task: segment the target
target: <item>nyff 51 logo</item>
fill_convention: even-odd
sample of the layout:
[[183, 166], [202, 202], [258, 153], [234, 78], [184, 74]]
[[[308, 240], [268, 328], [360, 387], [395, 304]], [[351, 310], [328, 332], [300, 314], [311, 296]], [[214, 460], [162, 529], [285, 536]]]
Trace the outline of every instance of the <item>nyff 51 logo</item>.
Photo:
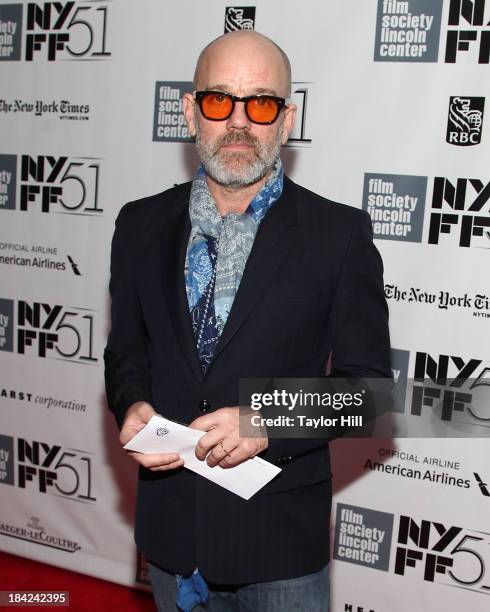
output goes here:
[[[400, 576], [416, 576], [429, 583], [437, 583], [490, 595], [490, 577], [487, 569], [490, 559], [490, 534], [484, 532], [444, 523], [439, 520], [418, 519], [407, 515], [400, 515], [396, 522], [395, 515], [368, 508], [338, 503], [337, 507], [333, 558], [337, 560], [383, 571], [391, 571]], [[394, 546], [394, 559], [391, 553]]]
[[106, 3], [82, 0], [66, 2], [51, 2], [19, 4], [10, 4], [0, 7], [0, 24], [3, 34], [0, 40], [0, 60], [19, 60], [21, 56], [21, 44], [24, 43], [24, 57], [27, 62], [42, 59], [49, 61], [62, 60], [98, 60], [110, 58], [111, 54], [107, 47], [107, 37], [109, 5]]
[[[459, 356], [439, 354], [435, 357], [423, 352], [417, 352], [415, 360], [414, 385], [411, 403], [411, 415], [421, 415], [423, 410], [429, 410], [436, 404], [440, 404], [441, 408], [440, 417], [442, 421], [451, 422], [455, 417], [456, 413], [464, 413], [466, 417], [470, 417], [473, 424], [488, 427], [490, 423], [490, 408], [488, 404], [490, 384], [490, 370], [481, 359], [464, 359]], [[476, 390], [481, 390], [484, 401], [475, 401]]]
[[449, 0], [448, 27], [446, 43], [445, 63], [455, 63], [463, 54], [477, 51], [478, 64], [490, 64], [490, 9], [485, 0]]
[[[433, 184], [432, 207], [430, 218], [428, 244], [442, 244], [455, 240], [460, 247], [470, 247], [490, 248], [490, 182], [485, 182], [476, 178], [459, 177], [455, 180], [444, 177], [435, 177]], [[445, 208], [449, 212], [444, 212]]]
[[60, 445], [22, 438], [14, 438], [10, 436], [0, 434], [0, 483], [18, 487], [24, 489], [35, 490], [40, 493], [52, 494], [93, 503], [96, 499], [93, 494], [93, 480], [92, 467], [93, 453], [80, 450], [64, 449]]
[[35, 210], [45, 213], [51, 212], [89, 216], [97, 216], [103, 212], [99, 200], [100, 174], [100, 159], [62, 156], [57, 157], [45, 155], [32, 156], [28, 155], [0, 155], [0, 210], [19, 210], [25, 212]]
[[445, 525], [438, 521], [425, 520], [417, 521], [410, 516], [400, 515], [399, 523], [394, 572], [399, 575], [418, 574], [427, 582], [437, 582], [451, 586], [474, 591], [480, 593], [490, 595], [490, 578], [486, 570], [490, 557], [489, 553], [490, 536], [486, 533], [451, 525]]
[[[441, 422], [454, 425], [464, 423], [465, 431], [470, 437], [472, 428], [485, 432], [490, 426], [490, 365], [482, 360], [474, 358], [464, 358], [458, 355], [435, 354], [419, 351], [415, 353], [413, 364], [409, 371], [410, 352], [399, 349], [392, 349], [392, 367], [395, 384], [395, 411], [418, 417], [434, 414]], [[409, 379], [413, 379], [413, 385], [406, 385]], [[452, 429], [452, 434], [456, 433], [457, 429]]]
[[77, 307], [67, 307], [60, 305], [52, 305], [45, 303], [0, 298], [0, 351], [13, 352], [20, 354], [29, 354], [42, 358], [54, 358], [79, 363], [94, 364], [98, 361], [94, 354], [94, 338], [95, 311]]

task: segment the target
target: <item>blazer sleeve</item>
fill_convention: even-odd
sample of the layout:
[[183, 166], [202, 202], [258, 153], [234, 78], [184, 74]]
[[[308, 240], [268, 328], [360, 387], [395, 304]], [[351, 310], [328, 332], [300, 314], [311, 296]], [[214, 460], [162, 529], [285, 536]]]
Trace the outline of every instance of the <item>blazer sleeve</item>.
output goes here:
[[131, 224], [131, 205], [126, 205], [119, 213], [112, 242], [109, 291], [111, 298], [111, 328], [104, 354], [106, 391], [109, 409], [114, 413], [119, 428], [121, 428], [127, 409], [136, 401], [152, 402], [150, 367], [148, 355], [148, 339], [130, 263], [131, 249], [130, 237], [134, 230], [130, 234]]
[[[382, 405], [388, 406], [391, 387], [390, 346], [388, 320], [388, 309], [384, 295], [383, 268], [381, 257], [373, 242], [372, 224], [369, 215], [363, 210], [356, 217], [337, 287], [330, 322], [330, 328], [332, 332], [332, 356], [330, 378], [348, 378], [379, 379], [377, 394], [371, 394], [366, 404], [365, 422], [377, 415]], [[280, 456], [297, 456], [325, 445], [330, 440], [346, 433], [346, 429], [335, 429], [328, 438], [298, 438], [292, 439], [270, 438], [267, 457]]]

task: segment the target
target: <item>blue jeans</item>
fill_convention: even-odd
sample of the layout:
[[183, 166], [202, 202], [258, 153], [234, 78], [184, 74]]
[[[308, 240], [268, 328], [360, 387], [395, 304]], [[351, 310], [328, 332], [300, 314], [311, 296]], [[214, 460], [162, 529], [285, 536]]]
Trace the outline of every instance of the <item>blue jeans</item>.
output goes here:
[[[209, 585], [209, 600], [206, 606], [196, 606], [192, 612], [328, 612], [330, 592], [328, 565], [316, 573], [292, 579], [280, 580], [234, 587], [220, 587], [226, 589], [221, 591], [213, 589], [213, 585]], [[148, 562], [148, 569], [156, 605], [159, 612], [176, 612], [178, 609], [175, 602], [177, 589], [175, 576]]]

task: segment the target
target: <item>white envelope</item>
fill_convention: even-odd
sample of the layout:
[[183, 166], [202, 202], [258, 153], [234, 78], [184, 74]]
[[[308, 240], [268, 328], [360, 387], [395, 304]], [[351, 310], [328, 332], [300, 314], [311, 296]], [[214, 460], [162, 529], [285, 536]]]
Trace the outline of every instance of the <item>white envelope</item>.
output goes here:
[[208, 479], [247, 500], [277, 475], [282, 469], [258, 457], [253, 458], [235, 467], [223, 469], [219, 466], [212, 468], [204, 461], [200, 461], [195, 455], [195, 445], [205, 432], [199, 431], [174, 422], [159, 416], [153, 416], [146, 426], [123, 447], [128, 450], [149, 454], [170, 453], [178, 453], [184, 460], [186, 468]]

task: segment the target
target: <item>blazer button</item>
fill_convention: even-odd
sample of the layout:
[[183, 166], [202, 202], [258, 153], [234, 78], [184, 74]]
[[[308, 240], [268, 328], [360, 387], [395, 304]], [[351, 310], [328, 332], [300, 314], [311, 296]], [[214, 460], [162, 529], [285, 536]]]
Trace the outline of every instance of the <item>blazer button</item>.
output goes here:
[[200, 411], [204, 414], [210, 411], [211, 409], [211, 404], [206, 400], [204, 399], [200, 401], [199, 406], [198, 406]]
[[282, 456], [277, 459], [277, 463], [280, 465], [285, 465], [291, 462], [292, 461], [292, 457], [290, 456]]

